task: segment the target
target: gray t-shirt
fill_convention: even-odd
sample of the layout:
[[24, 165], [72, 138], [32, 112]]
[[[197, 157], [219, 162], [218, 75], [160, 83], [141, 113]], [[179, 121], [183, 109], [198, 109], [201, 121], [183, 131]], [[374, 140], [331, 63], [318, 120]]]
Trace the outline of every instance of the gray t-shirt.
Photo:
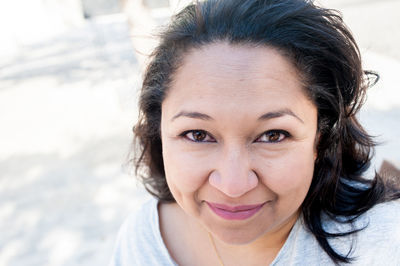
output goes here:
[[[357, 219], [355, 226], [359, 227], [368, 226], [360, 232], [346, 237], [329, 240], [333, 248], [341, 254], [347, 255], [352, 245], [350, 256], [355, 258], [352, 265], [400, 265], [400, 200], [379, 204]], [[177, 265], [170, 256], [161, 236], [158, 219], [157, 200], [153, 199], [142, 206], [142, 208], [128, 217], [120, 229], [110, 266], [154, 266], [161, 265], [168, 266]], [[271, 265], [335, 265], [319, 245], [315, 238], [306, 228], [300, 217], [292, 229], [286, 242]], [[323, 227], [330, 232], [344, 232], [351, 229], [348, 225], [338, 224], [326, 218]]]

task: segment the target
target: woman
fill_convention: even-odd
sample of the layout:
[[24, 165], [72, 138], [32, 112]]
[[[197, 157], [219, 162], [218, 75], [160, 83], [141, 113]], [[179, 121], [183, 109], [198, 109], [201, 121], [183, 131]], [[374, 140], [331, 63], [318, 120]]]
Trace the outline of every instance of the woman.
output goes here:
[[400, 216], [399, 189], [385, 182], [379, 175], [369, 179], [362, 176], [369, 166], [374, 142], [357, 121], [356, 115], [364, 100], [367, 87], [374, 82], [374, 73], [362, 71], [359, 51], [353, 38], [335, 11], [318, 7], [306, 0], [208, 0], [190, 5], [174, 17], [162, 35], [145, 74], [140, 99], [140, 118], [134, 130], [140, 156], [136, 160], [136, 168], [147, 190], [156, 197], [125, 222], [120, 231], [112, 265], [323, 265], [349, 263], [360, 265], [400, 265]]

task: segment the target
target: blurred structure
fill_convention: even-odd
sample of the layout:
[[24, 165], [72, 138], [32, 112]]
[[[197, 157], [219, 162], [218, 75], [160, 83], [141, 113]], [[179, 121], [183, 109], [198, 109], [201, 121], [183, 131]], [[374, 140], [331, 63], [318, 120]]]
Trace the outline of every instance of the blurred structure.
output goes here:
[[147, 58], [157, 43], [157, 38], [156, 34], [159, 30], [159, 27], [167, 22], [172, 14], [176, 13], [190, 2], [192, 0], [125, 0], [124, 9], [128, 17], [131, 28], [131, 36], [134, 47], [140, 66], [141, 71], [143, 71]]
[[143, 5], [148, 8], [154, 9], [155, 8], [169, 8], [169, 7], [171, 4], [169, 0], [143, 0]]
[[398, 188], [400, 185], [400, 163], [398, 160], [397, 162], [393, 161], [384, 160], [379, 171], [380, 174], [387, 180], [397, 185]]
[[122, 11], [122, 8], [120, 0], [82, 0], [83, 16], [86, 18], [90, 18], [96, 16], [103, 15], [107, 15], [115, 13], [118, 13]]
[[82, 25], [85, 18], [90, 18], [101, 15], [105, 15], [119, 13], [122, 11], [122, 4], [120, 0], [31, 0], [16, 0], [14, 1], [2, 1], [0, 4], [0, 34], [0, 56], [9, 56], [16, 55], [22, 46], [31, 44], [39, 41], [44, 38], [48, 38], [66, 30]]
[[15, 1], [2, 1], [0, 4], [0, 34], [0, 56], [12, 56], [17, 54], [20, 50], [22, 46], [31, 44], [40, 40], [46, 38], [56, 35], [61, 31], [81, 25], [83, 21], [83, 14], [80, 0], [50, 0], [46, 1], [38, 0], [17, 0]]

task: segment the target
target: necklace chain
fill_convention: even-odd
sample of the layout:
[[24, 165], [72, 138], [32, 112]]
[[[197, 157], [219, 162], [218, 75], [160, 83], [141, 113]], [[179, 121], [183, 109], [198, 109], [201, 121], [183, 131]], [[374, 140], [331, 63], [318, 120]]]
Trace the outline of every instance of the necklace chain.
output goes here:
[[216, 248], [216, 246], [213, 238], [210, 232], [208, 232], [209, 239], [213, 247], [215, 253], [218, 259], [221, 266], [225, 266]]

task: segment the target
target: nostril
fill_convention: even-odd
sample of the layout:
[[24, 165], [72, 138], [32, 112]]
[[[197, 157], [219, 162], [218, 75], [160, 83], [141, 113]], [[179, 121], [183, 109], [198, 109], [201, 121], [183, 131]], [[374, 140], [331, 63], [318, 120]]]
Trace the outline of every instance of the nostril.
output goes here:
[[256, 187], [258, 184], [259, 179], [257, 173], [254, 171], [252, 169], [249, 173], [248, 182], [249, 182], [249, 186], [252, 188]]
[[209, 176], [209, 182], [213, 187], [218, 188], [221, 186], [221, 178], [220, 174], [216, 171], [212, 171]]

